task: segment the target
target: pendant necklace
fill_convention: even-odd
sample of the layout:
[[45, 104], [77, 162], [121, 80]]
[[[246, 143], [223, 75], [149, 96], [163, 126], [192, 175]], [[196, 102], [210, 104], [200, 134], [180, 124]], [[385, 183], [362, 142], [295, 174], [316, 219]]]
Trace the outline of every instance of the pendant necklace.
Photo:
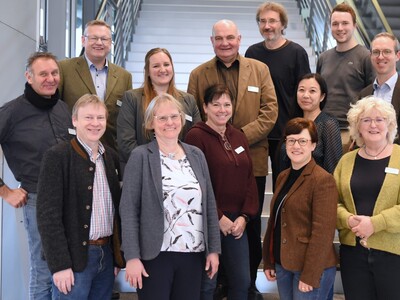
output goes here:
[[388, 143], [387, 143], [380, 152], [375, 155], [372, 155], [367, 152], [367, 149], [365, 145], [363, 147], [364, 151], [366, 155], [375, 159], [375, 160], [378, 159], [379, 155], [385, 150], [388, 145]]

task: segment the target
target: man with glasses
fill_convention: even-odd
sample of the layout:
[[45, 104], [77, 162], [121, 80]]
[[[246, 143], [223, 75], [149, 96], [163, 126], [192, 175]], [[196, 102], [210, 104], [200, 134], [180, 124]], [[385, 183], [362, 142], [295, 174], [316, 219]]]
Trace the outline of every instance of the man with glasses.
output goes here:
[[117, 150], [116, 133], [116, 120], [119, 110], [123, 93], [132, 88], [132, 74], [120, 67], [110, 62], [107, 57], [111, 49], [112, 41], [111, 28], [106, 22], [98, 20], [94, 20], [87, 23], [81, 40], [84, 48], [84, 54], [80, 57], [68, 59], [60, 61], [60, 68], [61, 78], [59, 87], [60, 93], [60, 98], [66, 102], [71, 109], [77, 100], [84, 94], [96, 94], [106, 105], [109, 115], [107, 123], [107, 130], [102, 138], [102, 142]]
[[370, 58], [374, 69], [376, 73], [376, 77], [373, 83], [368, 86], [361, 91], [359, 98], [360, 99], [370, 95], [381, 98], [393, 105], [399, 119], [400, 105], [400, 81], [399, 76], [396, 70], [396, 63], [400, 60], [399, 42], [395, 36], [390, 33], [384, 32], [376, 35], [371, 43], [371, 51]]
[[350, 140], [346, 115], [350, 107], [350, 103], [354, 103], [357, 99], [358, 95], [362, 89], [372, 83], [374, 77], [374, 73], [371, 65], [370, 54], [367, 48], [358, 44], [354, 37], [354, 32], [357, 28], [356, 21], [356, 15], [352, 7], [344, 2], [335, 6], [331, 13], [330, 19], [332, 36], [336, 40], [337, 46], [322, 53], [319, 58], [317, 64], [317, 71], [325, 80], [328, 86], [329, 95], [329, 99], [324, 108], [324, 112], [331, 114], [338, 120], [341, 132], [343, 148], [343, 154], [349, 150]]
[[253, 165], [253, 172], [256, 178], [260, 207], [259, 214], [254, 220], [250, 220], [246, 227], [250, 246], [249, 251], [255, 250], [256, 255], [250, 256], [252, 286], [249, 292], [249, 299], [258, 299], [254, 297], [260, 296], [255, 287], [255, 281], [259, 264], [261, 260], [261, 224], [260, 216], [264, 199], [266, 176], [268, 172], [268, 142], [267, 137], [274, 125], [278, 114], [278, 110], [275, 91], [268, 67], [264, 64], [256, 60], [244, 57], [239, 54], [239, 48], [241, 40], [241, 36], [235, 23], [229, 20], [220, 20], [213, 25], [211, 40], [216, 57], [202, 64], [191, 72], [187, 91], [196, 98], [203, 121], [205, 117], [203, 105], [205, 90], [210, 86], [217, 83], [225, 84], [233, 94], [232, 105], [233, 114], [231, 121], [233, 126], [243, 131], [250, 145], [250, 154]]
[[279, 143], [282, 136], [284, 128], [291, 115], [295, 102], [296, 87], [299, 80], [303, 75], [311, 72], [310, 69], [308, 55], [304, 48], [298, 44], [285, 38], [284, 31], [287, 27], [288, 23], [288, 17], [285, 8], [280, 4], [272, 2], [265, 2], [258, 7], [256, 15], [256, 19], [260, 33], [265, 40], [249, 47], [245, 54], [246, 57], [253, 58], [265, 63], [269, 68], [274, 85], [277, 97], [279, 111], [277, 121], [273, 129], [268, 136], [269, 148], [269, 154], [271, 161], [272, 169], [273, 189], [280, 169], [278, 165], [277, 154]]

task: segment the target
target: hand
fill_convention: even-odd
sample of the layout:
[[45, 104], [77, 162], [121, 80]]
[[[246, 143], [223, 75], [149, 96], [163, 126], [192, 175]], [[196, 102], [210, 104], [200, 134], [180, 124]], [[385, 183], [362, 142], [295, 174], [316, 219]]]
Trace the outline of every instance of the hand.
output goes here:
[[206, 261], [205, 270], [207, 273], [207, 277], [208, 275], [209, 279], [212, 279], [217, 272], [218, 271], [219, 261], [219, 255], [216, 253], [211, 253], [207, 256]]
[[149, 277], [140, 259], [136, 258], [135, 259], [131, 259], [127, 262], [126, 267], [125, 280], [129, 283], [132, 288], [132, 286], [136, 289], [141, 289], [143, 285], [142, 284], [142, 276], [147, 277]]
[[14, 189], [10, 189], [7, 185], [5, 185], [0, 188], [0, 196], [7, 202], [12, 206], [15, 208], [23, 207], [27, 202], [27, 191], [21, 188]]
[[264, 273], [268, 281], [276, 281], [276, 275], [275, 270], [271, 269], [268, 269], [264, 270]]
[[358, 225], [359, 223], [359, 221], [354, 217], [356, 216], [352, 215], [348, 218], [348, 224], [350, 228], [352, 228]]
[[232, 233], [232, 231], [234, 224], [231, 220], [224, 215], [223, 215], [219, 221], [219, 224], [220, 230], [224, 235], [225, 236]]
[[53, 281], [54, 283], [57, 287], [60, 292], [66, 295], [71, 291], [72, 287], [73, 285], [74, 287], [74, 276], [73, 272], [71, 268], [54, 273], [53, 276]]
[[235, 236], [235, 239], [239, 239], [241, 238], [246, 227], [246, 221], [244, 217], [243, 216], [240, 216], [234, 221], [233, 225], [232, 230], [232, 235]]
[[369, 216], [363, 216], [357, 215], [352, 217], [359, 223], [356, 226], [352, 227], [352, 231], [356, 234], [355, 235], [363, 239], [367, 239], [369, 237], [374, 233], [374, 229], [373, 225]]
[[304, 293], [309, 292], [310, 292], [314, 289], [313, 288], [312, 286], [305, 283], [301, 281], [299, 281], [299, 283], [298, 287], [300, 291]]

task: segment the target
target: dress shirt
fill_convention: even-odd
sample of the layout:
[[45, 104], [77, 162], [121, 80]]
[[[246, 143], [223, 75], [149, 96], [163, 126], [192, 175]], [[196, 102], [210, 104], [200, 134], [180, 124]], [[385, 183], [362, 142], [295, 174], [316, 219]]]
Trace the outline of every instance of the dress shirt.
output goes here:
[[398, 78], [398, 74], [397, 72], [385, 82], [380, 85], [379, 84], [377, 80], [378, 79], [375, 79], [373, 85], [374, 91], [373, 95], [386, 101], [390, 103], [392, 102], [392, 98], [394, 89]]
[[106, 59], [105, 65], [101, 70], [97, 69], [95, 65], [85, 56], [86, 59], [89, 67], [90, 72], [96, 91], [97, 96], [102, 100], [104, 101], [106, 94], [106, 87], [108, 71], [108, 60]]

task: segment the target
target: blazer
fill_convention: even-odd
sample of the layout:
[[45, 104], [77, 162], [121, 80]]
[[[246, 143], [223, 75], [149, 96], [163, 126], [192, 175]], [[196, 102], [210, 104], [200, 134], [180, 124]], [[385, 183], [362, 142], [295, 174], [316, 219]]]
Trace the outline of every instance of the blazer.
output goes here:
[[[121, 163], [121, 165], [126, 163], [132, 150], [139, 145], [145, 144], [154, 139], [147, 139], [144, 133], [144, 112], [143, 108], [144, 98], [143, 87], [125, 92], [123, 96], [123, 100], [117, 120], [117, 136], [118, 146]], [[177, 99], [182, 103], [183, 109], [186, 115], [185, 117], [186, 121], [181, 133], [182, 140], [188, 131], [192, 126], [194, 124], [201, 120], [199, 111], [197, 107], [196, 102], [193, 96], [187, 93], [180, 91], [180, 97]]]
[[[400, 170], [400, 145], [393, 145], [393, 149], [388, 166], [393, 172], [387, 171], [380, 191], [376, 200], [374, 210], [371, 219], [374, 228], [374, 232], [368, 239], [368, 247], [400, 255], [400, 213], [399, 209], [400, 205], [400, 174], [394, 173]], [[349, 227], [347, 221], [351, 215], [357, 214], [351, 189], [350, 182], [353, 171], [355, 160], [359, 149], [358, 149], [345, 154], [339, 162], [335, 170], [334, 175], [339, 193], [339, 200], [337, 218], [337, 227], [339, 231], [340, 242], [346, 245], [355, 246], [356, 242], [356, 237]], [[371, 170], [372, 177], [375, 170]]]
[[[397, 123], [400, 124], [400, 74], [395, 85], [392, 97], [392, 101], [391, 102], [393, 106], [396, 113], [397, 119]], [[373, 84], [370, 84], [361, 91], [359, 95], [359, 99], [361, 99], [365, 97], [373, 95], [374, 91]], [[396, 143], [400, 143], [397, 137], [396, 139]], [[400, 134], [400, 128], [399, 126], [398, 131]]]
[[[95, 165], [90, 159], [88, 154], [81, 144], [75, 138], [69, 142], [58, 144], [45, 153], [39, 178], [37, 200], [37, 221], [46, 260], [52, 274], [56, 272], [70, 268], [75, 272], [80, 272], [84, 270], [87, 264], [88, 252], [88, 244], [92, 211], [93, 189], [95, 170]], [[119, 176], [119, 162], [118, 157], [114, 150], [105, 145], [106, 150], [103, 156], [107, 179], [115, 209], [112, 244], [115, 264], [119, 267], [124, 267], [123, 255], [120, 251], [120, 222], [118, 211], [121, 192]]]
[[[85, 94], [96, 94], [96, 90], [93, 82], [85, 56], [78, 57], [59, 61], [60, 73], [60, 81], [59, 86], [60, 98], [67, 103], [71, 110], [78, 99]], [[106, 131], [101, 140], [105, 144], [117, 150], [116, 122], [120, 107], [122, 103], [122, 97], [124, 92], [132, 88], [132, 74], [120, 67], [110, 62], [108, 64], [108, 71], [106, 87], [106, 95], [104, 101], [108, 110], [107, 127]]]
[[[306, 166], [287, 194], [281, 209], [281, 263], [284, 268], [291, 271], [301, 271], [300, 280], [316, 288], [320, 287], [320, 279], [324, 269], [335, 266], [337, 262], [336, 254], [333, 243], [335, 229], [338, 194], [333, 176], [327, 172], [312, 159]], [[268, 221], [268, 225], [263, 244], [263, 257], [264, 269], [275, 269], [275, 262], [272, 254], [275, 217], [271, 215]], [[277, 179], [277, 185], [271, 202], [270, 209], [272, 213], [277, 196], [289, 177], [290, 169], [287, 169], [280, 173]]]
[[[160, 155], [158, 145], [155, 140], [145, 145], [142, 145], [134, 149], [126, 166], [124, 176], [124, 181], [120, 206], [120, 212], [122, 224], [122, 248], [127, 261], [134, 258], [138, 258], [146, 260], [154, 259], [160, 252], [163, 240], [164, 224], [164, 212]], [[200, 185], [202, 193], [202, 202], [204, 234], [206, 253], [221, 253], [219, 226], [215, 200], [207, 165], [204, 155], [201, 150], [193, 146], [183, 143], [181, 143], [187, 158]]]
[[[235, 111], [233, 112], [232, 121], [233, 126], [243, 131], [249, 143], [250, 149], [250, 153], [253, 163], [253, 171], [255, 176], [266, 176], [268, 173], [268, 143], [267, 136], [274, 126], [278, 115], [278, 109], [277, 100], [274, 87], [268, 67], [263, 63], [259, 61], [238, 55], [239, 65], [238, 93], [236, 101]], [[205, 116], [203, 108], [205, 90], [211, 85], [218, 83], [217, 63], [217, 57], [214, 58], [193, 70], [190, 75], [188, 87], [188, 93], [192, 94], [195, 98], [203, 120], [205, 120]]]

